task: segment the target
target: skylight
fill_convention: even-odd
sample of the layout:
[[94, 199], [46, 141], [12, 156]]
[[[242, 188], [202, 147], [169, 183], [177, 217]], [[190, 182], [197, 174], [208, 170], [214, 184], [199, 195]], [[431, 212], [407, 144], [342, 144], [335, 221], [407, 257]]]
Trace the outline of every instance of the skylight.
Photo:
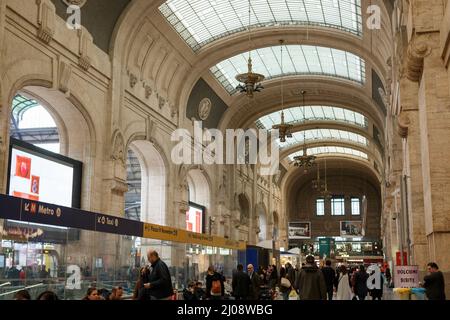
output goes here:
[[[253, 72], [265, 75], [267, 80], [283, 76], [298, 75], [319, 75], [340, 78], [350, 80], [362, 85], [365, 81], [365, 61], [361, 58], [349, 52], [331, 48], [305, 45], [285, 45], [283, 51], [283, 73], [281, 73], [281, 57], [280, 46], [275, 46], [252, 50], [251, 54], [253, 66]], [[247, 68], [249, 53], [245, 52], [225, 60], [219, 63], [210, 69], [213, 74], [226, 90], [231, 94], [235, 93], [238, 83], [234, 76], [247, 72]]]
[[341, 130], [331, 129], [314, 129], [292, 133], [292, 138], [287, 139], [286, 142], [282, 143], [277, 140], [280, 147], [286, 147], [294, 145], [302, 144], [305, 138], [306, 143], [312, 142], [316, 140], [332, 140], [343, 141], [360, 144], [366, 146], [368, 145], [368, 140], [364, 136], [350, 132]]
[[[302, 106], [300, 107], [293, 107], [284, 110], [285, 118], [285, 122], [291, 124], [299, 124], [308, 121], [334, 121], [356, 125], [364, 128], [368, 128], [368, 120], [364, 115], [350, 110], [337, 107], [327, 106]], [[272, 126], [281, 122], [281, 112], [278, 111], [262, 117], [257, 120], [256, 124], [258, 128], [270, 130]]]
[[[232, 34], [248, 30], [249, 24], [249, 2], [244, 0], [168, 0], [158, 8], [162, 14], [182, 38], [194, 51], [198, 51], [207, 44]], [[319, 26], [338, 29], [358, 36], [362, 36], [361, 0], [250, 0], [251, 14], [251, 28], [277, 27], [301, 25]]]

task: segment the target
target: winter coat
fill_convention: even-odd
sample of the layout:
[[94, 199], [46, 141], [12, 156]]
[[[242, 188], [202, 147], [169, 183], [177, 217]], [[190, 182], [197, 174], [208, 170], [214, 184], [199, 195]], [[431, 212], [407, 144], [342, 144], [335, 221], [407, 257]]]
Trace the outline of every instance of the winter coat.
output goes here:
[[327, 293], [325, 281], [323, 274], [315, 265], [307, 265], [302, 268], [296, 282], [296, 288], [298, 288], [300, 300], [327, 300]]
[[233, 276], [232, 282], [233, 296], [235, 297], [246, 298], [248, 297], [251, 283], [250, 278], [247, 274], [242, 271], [237, 271]]
[[445, 292], [445, 284], [443, 275], [441, 271], [437, 271], [437, 272], [430, 273], [430, 274], [424, 277], [424, 282], [423, 286], [426, 290], [426, 295], [429, 300], [444, 300], [446, 299]]

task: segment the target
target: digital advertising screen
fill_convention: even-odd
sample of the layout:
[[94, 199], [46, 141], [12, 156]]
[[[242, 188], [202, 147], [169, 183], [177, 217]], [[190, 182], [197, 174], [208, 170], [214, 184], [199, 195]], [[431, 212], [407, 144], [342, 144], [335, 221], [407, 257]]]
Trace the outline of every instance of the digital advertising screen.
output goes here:
[[69, 207], [80, 208], [81, 162], [56, 154], [50, 152], [21, 141], [11, 138], [10, 151], [8, 191], [9, 195], [21, 198]]
[[204, 217], [205, 209], [204, 207], [190, 202], [189, 205], [189, 209], [186, 213], [186, 230], [189, 231], [199, 233], [204, 233]]

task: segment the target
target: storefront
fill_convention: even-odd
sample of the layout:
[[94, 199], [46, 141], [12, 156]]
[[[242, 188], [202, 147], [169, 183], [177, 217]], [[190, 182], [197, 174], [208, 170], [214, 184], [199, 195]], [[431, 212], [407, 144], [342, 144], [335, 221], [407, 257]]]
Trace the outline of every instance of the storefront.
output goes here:
[[122, 286], [127, 293], [132, 293], [139, 274], [139, 268], [147, 263], [146, 253], [149, 248], [156, 250], [169, 267], [174, 288], [183, 289], [189, 281], [204, 281], [208, 266], [213, 265], [231, 282], [232, 270], [237, 266], [237, 250], [245, 250], [245, 244], [218, 237], [195, 233], [180, 229], [144, 223], [106, 215], [0, 195], [0, 284], [7, 284], [0, 286], [0, 300], [11, 299], [16, 291], [27, 287], [33, 296], [46, 290], [53, 290], [61, 299], [81, 299], [89, 286], [110, 289], [114, 286]]

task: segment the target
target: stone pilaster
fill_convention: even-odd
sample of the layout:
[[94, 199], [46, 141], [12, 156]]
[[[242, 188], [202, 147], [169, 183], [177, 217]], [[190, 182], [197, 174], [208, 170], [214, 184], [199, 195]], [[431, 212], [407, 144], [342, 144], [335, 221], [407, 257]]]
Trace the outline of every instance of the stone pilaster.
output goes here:
[[439, 33], [430, 33], [422, 37], [429, 48], [430, 54], [424, 58], [424, 65], [419, 90], [419, 103], [422, 163], [423, 190], [425, 217], [425, 229], [428, 241], [429, 259], [437, 262], [443, 271], [450, 272], [450, 252], [446, 244], [450, 243], [450, 170], [449, 166], [450, 152], [448, 145], [448, 138], [450, 134], [450, 82], [440, 54], [439, 45]]
[[404, 155], [406, 159], [404, 172], [407, 179], [408, 216], [409, 214], [408, 225], [410, 242], [409, 246], [410, 258], [410, 263], [418, 265], [423, 271], [427, 262], [427, 244], [424, 227], [424, 213], [423, 190], [422, 173], [421, 152], [420, 135], [419, 116], [417, 100], [418, 88], [418, 84], [407, 79], [403, 78], [400, 82], [402, 101], [402, 111], [398, 119], [401, 130], [406, 133], [403, 137], [406, 141]]

